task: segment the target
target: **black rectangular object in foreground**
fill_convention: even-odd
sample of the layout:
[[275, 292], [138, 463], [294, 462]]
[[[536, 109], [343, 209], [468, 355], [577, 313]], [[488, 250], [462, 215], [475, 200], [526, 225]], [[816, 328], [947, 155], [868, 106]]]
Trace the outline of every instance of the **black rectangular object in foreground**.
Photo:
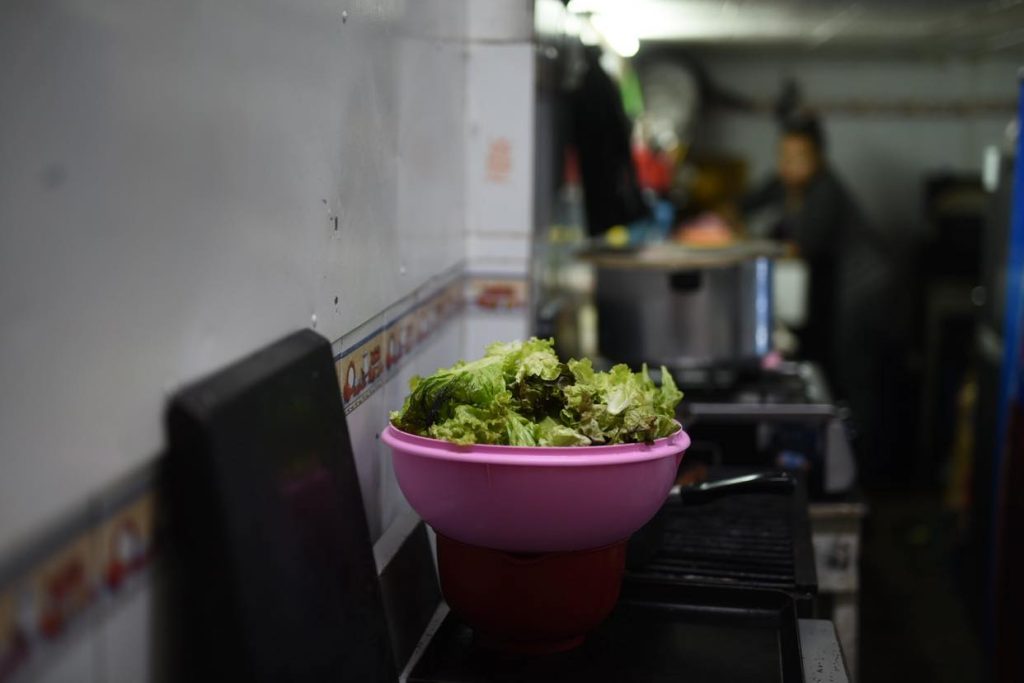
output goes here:
[[701, 586], [663, 586], [635, 582], [626, 587], [612, 616], [588, 638], [583, 646], [573, 651], [549, 656], [518, 658], [491, 653], [474, 646], [471, 630], [453, 615], [448, 615], [409, 676], [409, 683], [507, 683], [527, 681], [534, 683], [614, 682], [657, 683], [790, 683], [804, 681], [797, 618], [792, 598], [779, 591]]
[[168, 548], [178, 591], [177, 639], [182, 642], [172, 659], [184, 669], [175, 676], [177, 680], [318, 681], [396, 681], [373, 555], [330, 347], [326, 339], [308, 330], [294, 334], [181, 391], [173, 399], [167, 417], [169, 443], [166, 490], [171, 534]]

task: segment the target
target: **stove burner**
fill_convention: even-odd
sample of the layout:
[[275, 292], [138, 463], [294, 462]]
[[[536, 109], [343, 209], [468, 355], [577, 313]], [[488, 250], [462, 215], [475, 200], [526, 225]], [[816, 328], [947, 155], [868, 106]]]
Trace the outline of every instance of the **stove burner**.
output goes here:
[[[640, 562], [629, 565], [627, 580], [672, 584], [712, 585], [775, 589], [784, 591], [795, 597], [802, 612], [811, 613], [817, 588], [807, 514], [806, 492], [801, 485], [787, 492], [732, 495], [700, 505], [685, 505], [678, 499], [671, 500], [660, 511], [659, 537], [652, 553], [640, 554]], [[737, 468], [711, 467], [708, 471], [710, 480], [737, 475]]]
[[788, 518], [789, 501], [784, 497], [772, 495], [750, 495], [708, 504], [686, 510], [681, 504], [670, 505], [661, 547], [654, 557], [638, 574], [711, 583], [745, 585], [785, 589], [795, 586], [792, 530]]
[[769, 403], [810, 403], [807, 378], [795, 373], [765, 370], [735, 374], [710, 374], [702, 379], [691, 371], [683, 371], [673, 372], [673, 377], [684, 393], [684, 401], [692, 402]]

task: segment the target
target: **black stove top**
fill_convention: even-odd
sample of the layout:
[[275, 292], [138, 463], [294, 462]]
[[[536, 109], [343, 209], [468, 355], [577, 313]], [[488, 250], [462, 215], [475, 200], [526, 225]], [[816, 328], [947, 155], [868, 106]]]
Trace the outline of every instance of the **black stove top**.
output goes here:
[[708, 370], [690, 369], [672, 371], [673, 378], [684, 393], [684, 400], [691, 403], [750, 403], [805, 404], [819, 401], [815, 384], [818, 380], [803, 364], [787, 363], [775, 369], [748, 368], [743, 370]]
[[728, 501], [726, 505], [710, 505], [687, 513], [681, 506], [667, 521], [661, 549], [643, 571], [643, 575], [718, 583], [736, 583], [765, 587], [788, 588], [794, 585], [793, 543], [788, 522], [777, 514], [779, 507], [785, 515], [786, 501], [770, 496], [759, 496], [756, 501], [748, 498], [739, 503]]
[[[803, 681], [796, 625], [797, 616], [811, 614], [816, 585], [804, 490], [789, 478], [789, 485], [773, 486], [768, 493], [727, 494], [709, 502], [688, 506], [677, 496], [635, 538], [641, 542], [631, 546], [630, 565], [619, 604], [609, 619], [577, 650], [550, 656], [519, 658], [492, 653], [475, 644], [470, 628], [449, 613], [413, 669], [408, 680], [415, 683], [453, 683], [523, 681], [687, 681]], [[722, 479], [751, 472], [740, 468], [711, 468], [705, 473], [708, 479]], [[653, 543], [645, 552], [639, 545]]]
[[[774, 492], [730, 495], [698, 505], [686, 505], [681, 497], [673, 496], [653, 521], [634, 538], [634, 546], [646, 543], [651, 547], [633, 552], [627, 579], [671, 583], [767, 588], [785, 591], [796, 599], [802, 616], [809, 616], [813, 611], [813, 598], [817, 591], [813, 552], [809, 530], [806, 491], [801, 483], [789, 487], [779, 486]], [[746, 474], [752, 471], [744, 468], [711, 467], [705, 475], [712, 480]]]
[[778, 591], [704, 586], [667, 586], [637, 583], [625, 587], [620, 602], [608, 620], [588, 637], [583, 647], [568, 652], [538, 657], [511, 657], [486, 651], [475, 644], [471, 630], [454, 615], [448, 615], [407, 678], [410, 683], [555, 683], [635, 681], [649, 683], [762, 683], [804, 681], [796, 614], [792, 598]]
[[676, 414], [693, 440], [686, 460], [700, 459], [710, 464], [718, 465], [775, 467], [805, 472], [812, 500], [849, 491], [855, 480], [855, 467], [845, 434], [845, 410], [834, 403], [823, 374], [813, 362], [785, 362], [773, 369], [748, 369], [725, 383], [705, 382], [686, 383], [686, 376], [676, 376], [677, 382], [685, 394]]
[[[629, 580], [611, 617], [576, 651], [517, 660], [483, 650], [474, 643], [471, 631], [451, 613], [428, 639], [419, 637], [438, 601], [434, 567], [422, 523], [416, 519], [391, 559], [376, 558], [369, 536], [328, 342], [307, 331], [277, 343], [178, 395], [170, 412], [169, 498], [180, 562], [194, 580], [178, 587], [192, 599], [180, 601], [195, 610], [179, 622], [189, 630], [188, 646], [169, 658], [227, 679], [272, 680], [311, 680], [396, 681], [394, 664], [405, 664], [407, 650], [415, 648], [408, 680], [421, 682], [550, 681], [757, 682], [803, 680], [797, 608], [790, 592], [762, 587], [740, 587], [736, 567], [717, 566], [723, 583], [674, 581], [636, 575]], [[692, 561], [711, 577], [726, 542], [715, 548], [706, 535], [728, 530], [709, 518], [692, 525], [705, 535], [703, 546], [670, 521], [660, 562], [662, 569], [683, 545]], [[765, 552], [744, 570], [767, 586], [788, 584], [779, 555]], [[785, 543], [766, 528], [742, 539], [739, 550]], [[383, 568], [376, 582], [374, 563]]]

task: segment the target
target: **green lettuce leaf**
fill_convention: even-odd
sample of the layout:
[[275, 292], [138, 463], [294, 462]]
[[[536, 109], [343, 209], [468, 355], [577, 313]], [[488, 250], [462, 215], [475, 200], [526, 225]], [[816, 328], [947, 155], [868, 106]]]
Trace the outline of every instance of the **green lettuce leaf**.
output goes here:
[[391, 414], [393, 424], [405, 431], [462, 444], [476, 443], [527, 446], [578, 446], [652, 441], [676, 432], [675, 409], [682, 397], [670, 374], [663, 366], [661, 387], [653, 383], [645, 366], [636, 374], [625, 365], [617, 365], [607, 372], [596, 372], [588, 359], [560, 361], [554, 351], [552, 340], [533, 339], [488, 345], [483, 358], [470, 362], [461, 362], [423, 378], [415, 376], [410, 384], [410, 393], [400, 410]]
[[485, 356], [481, 359], [469, 363], [461, 361], [448, 369], [441, 369], [426, 378], [415, 376], [410, 382], [410, 393], [400, 411], [391, 417], [397, 427], [410, 433], [423, 434], [433, 425], [450, 419], [458, 406], [486, 407], [499, 400], [506, 399], [508, 392], [505, 385], [500, 357]]
[[564, 425], [551, 417], [547, 417], [537, 425], [538, 446], [581, 446], [590, 445], [591, 441], [588, 437], [572, 428]]

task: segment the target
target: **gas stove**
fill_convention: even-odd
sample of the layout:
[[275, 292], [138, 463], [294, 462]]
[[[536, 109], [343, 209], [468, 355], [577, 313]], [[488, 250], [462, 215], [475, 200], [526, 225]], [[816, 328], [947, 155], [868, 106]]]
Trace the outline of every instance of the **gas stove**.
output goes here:
[[[418, 683], [512, 681], [846, 681], [845, 668], [831, 623], [799, 619], [794, 595], [778, 588], [792, 583], [785, 569], [769, 582], [664, 582], [663, 577], [635, 575], [625, 584], [613, 615], [573, 651], [527, 658], [497, 654], [480, 647], [469, 628], [441, 601], [427, 529], [412, 512], [402, 515], [371, 547], [351, 445], [334, 378], [329, 344], [308, 332], [292, 337], [192, 387], [176, 397], [170, 413], [169, 500], [172, 522], [169, 540], [185, 581], [174, 588], [180, 613], [170, 620], [179, 629], [167, 661], [183, 663], [197, 677], [306, 680], [413, 681]], [[761, 539], [785, 549], [784, 541]], [[756, 505], [745, 516], [764, 510]]]
[[[434, 570], [428, 554], [422, 552], [428, 543], [426, 526], [410, 516], [405, 543], [382, 539], [395, 553], [388, 558], [378, 558], [385, 601], [393, 635], [404, 627], [406, 634], [421, 633], [411, 652], [399, 649], [398, 655], [406, 662], [400, 680], [412, 683], [466, 683], [631, 681], [661, 683], [771, 681], [848, 682], [843, 657], [831, 622], [799, 617], [799, 601], [784, 590], [752, 587], [753, 583], [720, 584], [664, 580], [656, 574], [629, 573], [618, 606], [606, 622], [588, 636], [582, 647], [563, 653], [527, 657], [492, 652], [478, 644], [471, 629], [441, 601], [432, 615], [423, 609], [412, 613], [406, 583], [412, 573], [429, 574]], [[389, 599], [389, 595], [405, 593], [401, 600]]]
[[708, 488], [677, 487], [655, 519], [634, 536], [630, 549], [627, 574], [618, 607], [579, 649], [551, 656], [519, 658], [491, 653], [476, 644], [470, 629], [451, 613], [442, 617], [417, 655], [406, 680], [416, 683], [470, 683], [476, 681], [719, 681], [804, 681], [798, 616], [812, 616], [816, 584], [804, 489], [794, 476], [774, 474], [741, 494], [720, 484], [742, 480], [752, 472], [735, 468], [712, 468], [699, 474], [717, 484]]
[[670, 369], [674, 379], [692, 403], [783, 403], [826, 404], [832, 401], [827, 385], [816, 364], [785, 361], [772, 368], [747, 366], [736, 368], [725, 367], [711, 368], [688, 368]]
[[803, 362], [784, 362], [771, 369], [718, 370], [706, 369], [673, 371], [673, 377], [685, 394], [679, 409], [679, 418], [695, 442], [686, 458], [717, 465], [777, 467], [806, 473], [810, 496], [815, 499], [838, 495], [849, 491], [855, 484], [856, 469], [846, 432], [846, 412], [835, 404], [823, 375], [816, 364]]
[[[640, 581], [667, 585], [720, 586], [781, 590], [794, 598], [800, 616], [813, 617], [817, 583], [805, 485], [797, 477], [779, 474], [755, 492], [725, 494], [710, 500], [694, 500], [694, 493], [704, 493], [677, 487], [657, 516], [631, 539], [626, 582]], [[753, 473], [747, 468], [717, 467], [699, 470], [697, 477], [714, 481], [729, 481]], [[682, 476], [692, 478], [695, 467]]]
[[527, 681], [538, 683], [567, 683], [601, 681], [641, 681], [660, 682], [727, 681], [737, 683], [805, 681], [798, 623], [792, 601], [784, 593], [732, 588], [627, 584], [615, 612], [577, 650], [539, 657], [511, 657], [486, 651], [475, 645], [472, 633], [455, 615], [446, 614], [407, 674], [409, 683], [509, 683]]

